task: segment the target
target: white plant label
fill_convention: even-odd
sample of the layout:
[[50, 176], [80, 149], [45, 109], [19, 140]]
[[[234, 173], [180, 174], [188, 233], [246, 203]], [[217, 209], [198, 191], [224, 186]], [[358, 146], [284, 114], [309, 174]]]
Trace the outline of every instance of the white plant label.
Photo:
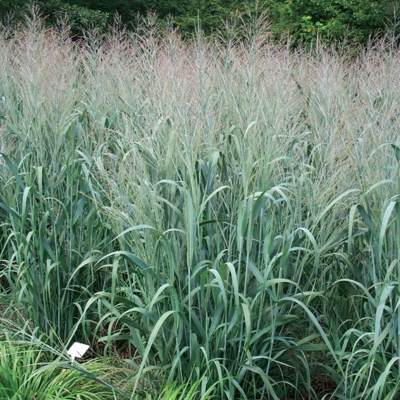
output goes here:
[[88, 345], [76, 342], [75, 341], [67, 352], [70, 357], [71, 357], [71, 361], [74, 361], [75, 358], [79, 358], [83, 356], [89, 348], [90, 346]]

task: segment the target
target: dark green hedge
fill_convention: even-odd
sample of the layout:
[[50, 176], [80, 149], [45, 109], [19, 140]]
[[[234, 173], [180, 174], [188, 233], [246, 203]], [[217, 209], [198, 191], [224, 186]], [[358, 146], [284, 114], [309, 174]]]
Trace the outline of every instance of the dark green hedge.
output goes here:
[[[318, 36], [329, 39], [341, 39], [345, 38], [362, 43], [366, 42], [370, 36], [383, 32], [393, 22], [395, 14], [399, 15], [400, 0], [267, 0], [262, 3], [255, 0], [243, 1], [214, 0], [52, 0], [37, 0], [36, 2], [49, 23], [55, 23], [61, 16], [68, 14], [73, 33], [78, 33], [87, 26], [95, 27], [100, 31], [105, 31], [117, 12], [122, 22], [133, 29], [138, 14], [145, 14], [150, 11], [155, 12], [161, 25], [172, 15], [175, 26], [179, 27], [183, 34], [192, 34], [200, 22], [201, 28], [209, 36], [223, 29], [223, 21], [232, 20], [240, 16], [265, 14], [271, 25], [270, 29], [277, 39], [290, 35], [294, 43], [309, 42]], [[15, 21], [20, 19], [23, 14], [30, 11], [32, 0], [0, 0], [0, 18], [6, 25], [10, 21], [9, 16], [12, 12]]]

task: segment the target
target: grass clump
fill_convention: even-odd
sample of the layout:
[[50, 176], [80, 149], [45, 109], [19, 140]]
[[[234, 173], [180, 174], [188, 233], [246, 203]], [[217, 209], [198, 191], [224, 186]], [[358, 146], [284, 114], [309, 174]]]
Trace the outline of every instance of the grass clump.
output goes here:
[[157, 35], [146, 24], [134, 34], [115, 31], [106, 37], [91, 37], [77, 45], [65, 35], [32, 24], [10, 39], [1, 38], [0, 107], [1, 156], [0, 161], [0, 255], [1, 303], [19, 310], [23, 321], [46, 337], [46, 345], [56, 348], [76, 340], [88, 341], [97, 355], [117, 357], [126, 369], [120, 386], [128, 397], [248, 399], [397, 398], [400, 360], [398, 333], [399, 202], [399, 145], [396, 135], [399, 123], [399, 52], [381, 41], [355, 55], [320, 46], [314, 53], [272, 45], [262, 29], [249, 31], [246, 40], [227, 39], [182, 41], [176, 32], [168, 30]]
[[77, 367], [59, 357], [55, 357], [54, 350], [47, 348], [39, 340], [35, 343], [29, 340], [14, 337], [3, 333], [0, 342], [0, 398], [17, 400], [30, 398], [39, 399], [91, 399], [100, 400], [124, 398], [111, 388], [101, 384], [101, 378], [107, 374], [109, 378], [114, 373], [111, 366], [100, 360], [93, 360], [85, 363], [84, 367]]

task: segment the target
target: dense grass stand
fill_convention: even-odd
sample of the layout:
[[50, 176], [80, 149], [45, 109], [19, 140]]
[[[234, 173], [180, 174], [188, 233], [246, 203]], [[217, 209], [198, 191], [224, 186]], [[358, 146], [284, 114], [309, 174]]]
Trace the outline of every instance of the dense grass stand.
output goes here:
[[[155, 36], [144, 28], [136, 33], [111, 33], [105, 37], [88, 36], [86, 42], [72, 43], [67, 34], [43, 29], [40, 21], [33, 21], [10, 38], [0, 37], [0, 302], [2, 309], [0, 337], [0, 399], [11, 396], [47, 398], [134, 399], [394, 399], [399, 397], [399, 294], [400, 220], [399, 197], [400, 52], [383, 41], [372, 43], [366, 48], [339, 52], [325, 45], [311, 51], [270, 44], [264, 30], [249, 31], [245, 38], [182, 41], [177, 33], [168, 29]], [[88, 356], [70, 363], [66, 350], [75, 341], [91, 344]]]

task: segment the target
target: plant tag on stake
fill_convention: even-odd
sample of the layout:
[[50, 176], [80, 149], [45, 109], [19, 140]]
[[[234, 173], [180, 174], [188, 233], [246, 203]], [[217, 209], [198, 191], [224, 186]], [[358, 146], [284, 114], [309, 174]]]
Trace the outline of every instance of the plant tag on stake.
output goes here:
[[88, 345], [76, 342], [73, 343], [73, 344], [67, 352], [67, 353], [70, 357], [72, 362], [76, 359], [74, 358], [79, 358], [83, 356], [89, 348], [90, 346]]

